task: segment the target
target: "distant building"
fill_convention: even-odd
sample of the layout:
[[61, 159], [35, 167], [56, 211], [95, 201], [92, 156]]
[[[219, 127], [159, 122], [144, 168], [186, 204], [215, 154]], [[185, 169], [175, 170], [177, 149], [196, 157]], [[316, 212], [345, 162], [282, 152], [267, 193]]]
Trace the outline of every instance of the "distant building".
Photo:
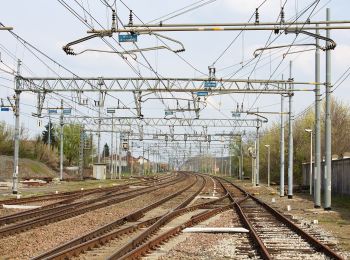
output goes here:
[[144, 165], [149, 164], [149, 160], [145, 158], [144, 158], [141, 156], [139, 156], [138, 160], [137, 160], [140, 165], [146, 164]]

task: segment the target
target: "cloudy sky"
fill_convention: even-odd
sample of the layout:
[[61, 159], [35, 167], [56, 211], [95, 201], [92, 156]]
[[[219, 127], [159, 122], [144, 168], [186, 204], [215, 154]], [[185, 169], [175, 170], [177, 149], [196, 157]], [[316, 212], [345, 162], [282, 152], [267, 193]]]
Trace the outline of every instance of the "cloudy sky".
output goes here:
[[[66, 56], [61, 47], [69, 42], [87, 36], [88, 27], [68, 10], [70, 8], [90, 26], [96, 29], [111, 27], [111, 10], [103, 4], [104, 0], [28, 1], [3, 1], [0, 11], [0, 22], [7, 26], [14, 26], [14, 32], [61, 65], [53, 62], [21, 42], [8, 32], [0, 31], [0, 50], [1, 54], [0, 73], [0, 98], [5, 99], [13, 94], [13, 75], [2, 70], [12, 72], [16, 67], [16, 59], [23, 60], [22, 75], [43, 77], [52, 76], [73, 76], [66, 69], [81, 77], [89, 76], [134, 77], [154, 77], [156, 72], [160, 77], [208, 77], [208, 66], [213, 65], [216, 69], [216, 76], [220, 78], [280, 79], [289, 77], [288, 61], [293, 60], [293, 77], [295, 81], [314, 82], [314, 51], [298, 52], [313, 47], [295, 47], [289, 51], [298, 53], [282, 56], [288, 49], [279, 49], [265, 52], [261, 57], [252, 60], [255, 49], [263, 47], [273, 40], [272, 46], [296, 43], [314, 43], [315, 39], [302, 35], [270, 35], [270, 31], [251, 31], [242, 33], [238, 31], [212, 32], [167, 32], [162, 34], [180, 41], [187, 51], [177, 54], [167, 50], [144, 52], [144, 57], [137, 53], [137, 61], [129, 57], [127, 62], [116, 54], [89, 52], [76, 56]], [[225, 23], [248, 22], [259, 5], [260, 22], [273, 22], [278, 21], [281, 5], [285, 4], [285, 20], [304, 22], [309, 16], [311, 20], [325, 20], [327, 6], [331, 9], [331, 19], [336, 20], [350, 20], [349, 14], [350, 2], [345, 0], [265, 0], [241, 0], [183, 1], [156, 0], [140, 1], [133, 0], [115, 1], [108, 0], [107, 3], [117, 7], [118, 18], [126, 25], [130, 8], [135, 13], [134, 24], [165, 21], [163, 23]], [[233, 95], [209, 97], [206, 106], [200, 113], [201, 118], [231, 118], [231, 111], [243, 104], [245, 110], [280, 111], [280, 95]], [[350, 33], [346, 30], [333, 30], [330, 35], [338, 45], [332, 53], [332, 82], [336, 82], [350, 65]], [[31, 93], [22, 94], [21, 111], [21, 124], [28, 129], [31, 137], [41, 131], [37, 126], [37, 119], [30, 116], [35, 110], [36, 97]], [[165, 109], [174, 107], [175, 102], [151, 100], [144, 103], [143, 110], [146, 117], [163, 117]], [[96, 116], [96, 108], [92, 101], [97, 99], [97, 95], [87, 95], [89, 102], [89, 108], [83, 108], [74, 103], [76, 96], [65, 92], [64, 97], [66, 106], [71, 106], [77, 110], [74, 114], [87, 114]], [[300, 92], [295, 95], [295, 113], [298, 114], [314, 102], [313, 92]], [[73, 49], [80, 51], [91, 49], [112, 50], [100, 39], [95, 39], [78, 45]], [[124, 93], [107, 96], [105, 107], [113, 106], [118, 98], [126, 105], [134, 107], [132, 96]], [[164, 44], [153, 35], [140, 35], [138, 41], [138, 47], [143, 48], [160, 46]], [[345, 103], [349, 103], [350, 93], [347, 89], [349, 81], [346, 80], [334, 90], [334, 96]], [[111, 39], [106, 39], [119, 51], [135, 48], [129, 43], [122, 43], [121, 46]], [[46, 106], [56, 106], [63, 96], [51, 95], [46, 98]], [[325, 53], [321, 51], [321, 82], [325, 81]], [[11, 113], [1, 112], [0, 118], [13, 125], [14, 119]], [[278, 115], [269, 116], [270, 122], [278, 121]], [[172, 48], [179, 48], [175, 42], [166, 41]], [[190, 133], [194, 129], [177, 129], [176, 131]], [[186, 8], [187, 12], [176, 11], [191, 5], [198, 8]], [[186, 93], [176, 97], [190, 98]], [[212, 129], [213, 133], [224, 130]], [[169, 93], [161, 97], [172, 97]], [[104, 141], [109, 137], [105, 133]], [[44, 124], [48, 119], [42, 118]], [[122, 112], [132, 115], [133, 112]], [[153, 127], [149, 132], [158, 129]], [[223, 129], [228, 132], [233, 129]]]

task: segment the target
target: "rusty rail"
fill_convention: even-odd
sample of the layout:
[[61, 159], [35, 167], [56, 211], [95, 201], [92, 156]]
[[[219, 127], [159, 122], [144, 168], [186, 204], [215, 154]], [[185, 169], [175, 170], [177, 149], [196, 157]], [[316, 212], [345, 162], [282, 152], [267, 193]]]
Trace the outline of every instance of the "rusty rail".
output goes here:
[[[88, 189], [81, 191], [82, 190], [76, 191], [62, 192], [58, 194], [48, 194], [36, 196], [17, 199], [12, 199], [0, 200], [0, 208], [2, 208], [4, 203], [5, 204], [9, 204], [13, 205], [22, 204], [40, 201], [46, 201], [60, 199], [67, 199], [71, 197], [80, 196], [84, 196], [89, 195], [93, 193], [97, 193], [108, 192], [113, 189], [117, 188], [117, 187], [106, 187], [102, 189], [100, 188], [96, 188]], [[152, 179], [144, 181], [139, 181], [132, 183], [131, 182], [132, 185], [139, 184], [144, 184], [160, 180], [164, 180], [170, 178], [170, 176], [160, 178]], [[118, 186], [118, 188], [125, 186], [126, 187], [130, 185], [130, 183], [129, 184], [125, 184], [119, 185]]]
[[[278, 220], [284, 224], [292, 230], [299, 235], [309, 243], [318, 251], [322, 252], [329, 257], [336, 259], [343, 259], [343, 258], [327, 246], [322, 243], [307, 233], [280, 213], [265, 203], [254, 196], [247, 192], [242, 188], [230, 182], [233, 186], [241, 191], [245, 192], [248, 196], [259, 204], [264, 208]], [[271, 255], [269, 254], [268, 250], [264, 244], [247, 218], [243, 211], [239, 205], [243, 201], [239, 201], [235, 206], [237, 212], [241, 217], [242, 220], [246, 226], [251, 232], [252, 238], [257, 245], [258, 245], [258, 249], [264, 259], [272, 259]]]
[[272, 259], [271, 255], [269, 253], [265, 245], [262, 241], [254, 228], [239, 205], [237, 204], [239, 203], [235, 203], [236, 212], [237, 212], [243, 222], [244, 226], [250, 231], [250, 235], [255, 244], [258, 248], [258, 252], [259, 252], [263, 259], [268, 260]]
[[252, 199], [258, 203], [273, 215], [277, 219], [283, 223], [288, 227], [307, 241], [319, 251], [323, 252], [325, 254], [329, 257], [333, 258], [334, 259], [344, 259], [330, 248], [319, 241], [309, 234], [307, 233], [280, 213], [265, 203], [254, 196], [250, 194], [249, 195]]
[[191, 219], [182, 224], [178, 226], [173, 228], [157, 237], [144, 244], [121, 256], [115, 254], [111, 256], [108, 260], [121, 259], [129, 259], [140, 258], [148, 253], [152, 250], [157, 249], [158, 246], [168, 240], [172, 237], [178, 235], [184, 228], [190, 227], [210, 218], [217, 214], [229, 209], [233, 206], [231, 205], [226, 206], [214, 209], [208, 210], [191, 218]]
[[[53, 251], [47, 252], [39, 256], [34, 258], [35, 260], [40, 259], [44, 259], [48, 258], [53, 259], [61, 259], [68, 258], [72, 256], [77, 255], [84, 251], [102, 244], [109, 240], [121, 235], [124, 231], [129, 230], [135, 230], [139, 224], [134, 225], [125, 229], [109, 232], [116, 227], [121, 225], [128, 221], [134, 221], [142, 217], [145, 212], [159, 205], [167, 200], [171, 197], [175, 197], [174, 194], [157, 202], [116, 221], [105, 226], [101, 229], [96, 230], [83, 237], [76, 239], [65, 244], [57, 248]], [[169, 219], [164, 221], [163, 224], [179, 215], [183, 214], [187, 212], [202, 208], [205, 208], [205, 205], [212, 204], [220, 201], [228, 197], [228, 194], [216, 200], [196, 205], [188, 208], [184, 208], [194, 197], [198, 195], [205, 185], [204, 180], [197, 192], [188, 198], [178, 206], [176, 210], [175, 210], [165, 215], [169, 216]], [[162, 218], [160, 217], [155, 218], [155, 223], [159, 221]], [[178, 194], [184, 192], [181, 190]], [[200, 213], [198, 219], [201, 215]], [[107, 234], [105, 233], [110, 232]], [[148, 222], [150, 224], [152, 223]]]
[[[109, 259], [117, 259], [121, 258], [125, 255], [128, 255], [128, 251], [129, 252], [133, 250], [138, 250], [134, 248], [136, 248], [140, 245], [154, 233], [167, 223], [178, 216], [183, 214], [203, 207], [203, 206], [213, 202], [209, 202], [209, 203], [205, 203], [186, 208], [182, 207], [183, 208], [177, 207], [177, 209], [165, 215], [161, 218], [149, 228], [141, 234], [112, 255]], [[203, 188], [205, 184], [203, 184], [201, 189]], [[217, 200], [222, 200], [222, 198], [221, 198]], [[227, 195], [223, 196], [226, 197]]]
[[[166, 187], [171, 185], [179, 181], [183, 180], [184, 175], [182, 175], [176, 179], [164, 183], [160, 186], [154, 187], [149, 187], [138, 190], [131, 192], [123, 193], [124, 197], [106, 200], [116, 195], [112, 194], [106, 196], [108, 197], [93, 199], [93, 202], [94, 203], [98, 202], [99, 204], [84, 207], [84, 206], [92, 203], [91, 201], [82, 202], [83, 204], [74, 205], [73, 207], [67, 207], [71, 210], [67, 212], [67, 209], [62, 209], [60, 208], [58, 212], [53, 211], [46, 215], [10, 226], [6, 227], [0, 229], [0, 238], [15, 234], [19, 232], [23, 231], [39, 226], [45, 225], [62, 220], [85, 213], [94, 210], [125, 201], [144, 194], [159, 188], [160, 187]], [[126, 195], [127, 193], [132, 194], [130, 195]]]
[[[83, 236], [73, 240], [67, 243], [42, 254], [32, 259], [38, 259], [55, 258], [59, 259], [66, 255], [77, 254], [81, 251], [80, 245], [83, 248], [96, 246], [100, 243], [99, 238], [106, 233], [111, 231], [117, 227], [131, 221], [135, 221], [143, 217], [146, 212], [152, 209], [177, 196], [187, 190], [191, 188], [195, 183], [195, 181], [184, 188], [176, 192], [145, 207], [130, 214], [115, 221], [93, 231]], [[120, 231], [115, 231], [110, 233], [115, 233]], [[160, 218], [158, 216], [157, 220]]]

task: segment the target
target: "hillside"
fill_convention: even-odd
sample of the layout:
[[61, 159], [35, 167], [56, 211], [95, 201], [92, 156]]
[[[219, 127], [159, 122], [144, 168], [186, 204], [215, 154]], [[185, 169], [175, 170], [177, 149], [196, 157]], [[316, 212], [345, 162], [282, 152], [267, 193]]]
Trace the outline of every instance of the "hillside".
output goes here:
[[[28, 159], [20, 159], [19, 164], [19, 169], [20, 179], [29, 178], [55, 177], [59, 176], [58, 175], [57, 173], [48, 167], [44, 164], [40, 162]], [[7, 181], [12, 179], [13, 171], [13, 158], [12, 156], [8, 156], [0, 155], [0, 181]]]

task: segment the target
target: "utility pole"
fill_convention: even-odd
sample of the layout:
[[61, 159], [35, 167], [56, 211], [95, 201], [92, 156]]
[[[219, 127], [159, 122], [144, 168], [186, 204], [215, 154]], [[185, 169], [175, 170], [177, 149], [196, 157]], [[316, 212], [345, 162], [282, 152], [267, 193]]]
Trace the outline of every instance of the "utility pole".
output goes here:
[[133, 152], [133, 142], [131, 142], [130, 149], [131, 162], [130, 167], [130, 177], [134, 176], [133, 175], [133, 162], [134, 160], [132, 152]]
[[259, 160], [260, 154], [259, 149], [260, 151], [259, 146], [259, 125], [256, 129], [256, 157], [255, 161], [256, 159], [256, 177], [255, 182], [256, 180], [255, 185], [258, 186], [259, 186]]
[[221, 174], [225, 173], [224, 172], [224, 168], [223, 163], [224, 161], [223, 156], [223, 152], [224, 146], [222, 146], [221, 151]]
[[[293, 86], [292, 82], [289, 86], [290, 90], [289, 99], [289, 122], [288, 143], [288, 199], [292, 199], [293, 197], [293, 154], [294, 150], [293, 145], [293, 94]], [[289, 80], [293, 81], [292, 80], [292, 61], [290, 61], [290, 76]]]
[[63, 132], [64, 128], [63, 115], [63, 99], [61, 99], [61, 107], [60, 124], [60, 179], [62, 182], [63, 178], [63, 136], [64, 138]]
[[[144, 176], [145, 175], [144, 170], [144, 166], [145, 160], [144, 155], [145, 157], [145, 150], [144, 143], [143, 141], [142, 152], [142, 176]], [[169, 163], [170, 165], [170, 160]]]
[[212, 171], [212, 174], [216, 175], [216, 157], [215, 156], [213, 157], [214, 163], [214, 168], [213, 166], [211, 167]]
[[116, 146], [115, 151], [116, 155], [114, 169], [114, 174], [113, 178], [116, 179], [117, 179], [117, 175], [119, 170], [118, 171], [118, 166], [119, 162], [117, 156], [118, 158], [118, 150], [119, 152], [118, 147], [119, 143], [118, 142], [118, 132], [116, 132], [115, 135], [115, 148]]
[[122, 134], [120, 131], [119, 136], [119, 142], [118, 149], [119, 147], [118, 152], [119, 162], [118, 177], [120, 181], [122, 177], [122, 175], [121, 177], [122, 173], [122, 162], [121, 158], [122, 150], [121, 152], [122, 148], [121, 146], [122, 140]]
[[267, 147], [268, 153], [268, 159], [267, 157], [268, 163], [268, 173], [267, 176], [268, 174], [267, 183], [269, 188], [270, 186], [270, 145], [265, 145], [266, 149]]
[[280, 197], [283, 197], [284, 195], [284, 97], [282, 93], [281, 98], [281, 117], [280, 136]]
[[254, 148], [251, 155], [252, 163], [252, 185], [255, 186], [256, 186], [255, 178], [256, 176], [255, 169], [256, 171], [256, 165], [255, 158], [256, 154], [255, 156], [256, 150], [256, 141], [254, 144]]
[[98, 163], [101, 163], [101, 154], [100, 152], [101, 134], [100, 130], [101, 132], [101, 97], [102, 93], [100, 91], [99, 93], [98, 110], [98, 143], [97, 147], [98, 159]]
[[240, 161], [239, 168], [240, 166], [239, 171], [239, 179], [242, 180], [243, 178], [243, 155], [242, 140], [242, 135], [240, 135], [240, 155], [239, 159], [240, 157], [239, 163]]
[[[156, 172], [156, 152], [153, 148], [152, 152], [153, 164], [153, 168], [152, 171], [154, 175]], [[185, 157], [185, 152], [184, 154], [184, 159]]]
[[84, 157], [84, 127], [82, 126], [80, 126], [80, 143], [79, 160], [79, 175], [81, 180], [83, 180], [83, 174], [84, 160], [83, 155]]
[[14, 163], [13, 182], [12, 193], [17, 195], [18, 191], [18, 184], [19, 164], [19, 155], [20, 129], [19, 131], [20, 125], [20, 93], [21, 95], [20, 86], [21, 82], [20, 81], [20, 70], [21, 62], [22, 61], [18, 60], [17, 65], [17, 74], [15, 77], [15, 123], [14, 144]]
[[114, 133], [114, 113], [112, 113], [112, 117], [111, 122], [112, 126], [111, 137], [111, 147], [110, 151], [111, 149], [110, 156], [110, 171], [111, 179], [113, 179], [114, 173], [114, 155], [113, 157], [114, 149], [113, 145], [114, 141], [113, 139]]
[[[331, 80], [331, 50], [327, 48], [326, 53], [326, 104], [325, 127], [325, 158], [324, 193], [324, 210], [331, 210], [331, 176], [332, 170], [331, 165], [332, 161], [331, 144], [332, 139], [331, 138], [331, 93], [332, 89]], [[326, 9], [327, 15], [326, 20], [330, 22], [330, 9], [328, 8]], [[326, 31], [326, 37], [330, 38], [330, 31], [328, 28]], [[326, 25], [329, 27], [329, 24]]]
[[91, 150], [90, 149], [91, 157], [91, 163], [93, 167], [94, 161], [94, 153], [93, 149], [94, 151], [93, 146], [93, 136], [92, 132], [90, 136]]
[[149, 176], [150, 172], [150, 147], [148, 147], [147, 152], [148, 160], [147, 169], [147, 173]]
[[49, 116], [48, 131], [48, 147], [50, 151], [51, 145], [51, 119], [50, 114], [49, 112]]
[[[314, 186], [314, 208], [321, 208], [321, 94], [320, 85], [316, 84], [315, 87], [315, 162], [314, 177], [315, 181]], [[315, 82], [320, 82], [320, 49], [316, 47], [315, 58]], [[316, 46], [319, 46], [319, 40], [320, 39], [316, 38]], [[319, 30], [317, 29], [315, 34], [319, 35]], [[316, 29], [318, 26], [316, 24]]]
[[312, 173], [312, 168], [313, 170], [312, 165], [313, 145], [312, 138], [313, 140], [313, 130], [311, 129], [305, 129], [306, 132], [310, 133], [310, 159], [309, 176], [309, 183], [310, 191], [310, 195], [312, 195], [312, 191], [313, 187], [312, 182], [313, 182]]
[[231, 142], [229, 145], [229, 175], [231, 178], [232, 174], [232, 158], [231, 155], [232, 157], [231, 152]]

